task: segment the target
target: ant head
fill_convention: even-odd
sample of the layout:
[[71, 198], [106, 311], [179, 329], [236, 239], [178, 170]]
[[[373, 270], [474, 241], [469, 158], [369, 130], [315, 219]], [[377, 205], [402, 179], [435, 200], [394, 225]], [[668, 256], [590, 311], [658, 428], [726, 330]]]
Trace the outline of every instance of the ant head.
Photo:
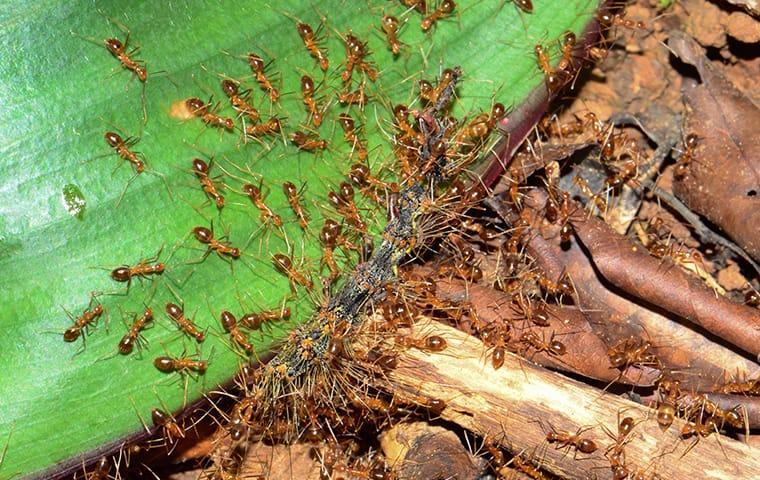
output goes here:
[[393, 16], [387, 15], [385, 15], [382, 20], [382, 23], [385, 28], [389, 31], [396, 31], [399, 27], [399, 22], [397, 18]]
[[104, 136], [105, 139], [108, 144], [112, 147], [116, 147], [122, 144], [123, 144], [123, 140], [121, 136], [114, 132], [106, 132]]
[[231, 80], [226, 79], [221, 82], [221, 86], [224, 93], [228, 96], [233, 96], [238, 95], [238, 86], [235, 82]]
[[301, 78], [301, 89], [304, 95], [309, 95], [313, 94], [315, 87], [314, 81], [311, 77], [307, 75], [303, 75]]
[[171, 302], [166, 304], [166, 313], [173, 318], [178, 318], [183, 315], [183, 311], [181, 307]]
[[205, 110], [206, 106], [203, 101], [198, 98], [192, 97], [193, 98], [188, 98], [185, 102], [188, 109], [190, 109], [193, 114], [195, 114], [198, 112], [202, 112]]
[[246, 195], [252, 198], [256, 198], [257, 199], [261, 197], [261, 189], [258, 187], [250, 183], [248, 184], [243, 185], [242, 189], [245, 195]]
[[533, 11], [533, 5], [531, 0], [514, 0], [516, 5], [521, 8], [521, 9], [527, 13], [532, 13]]
[[134, 71], [135, 73], [138, 77], [141, 82], [145, 82], [147, 79], [147, 71], [144, 67], [137, 65], [139, 66], [135, 66]]
[[343, 131], [347, 133], [353, 131], [355, 127], [355, 123], [352, 117], [348, 113], [344, 112], [339, 115], [339, 122], [341, 127]]
[[204, 243], [210, 243], [213, 238], [213, 234], [211, 230], [205, 227], [199, 227], [195, 227], [192, 231], [199, 242]]
[[124, 47], [121, 41], [115, 38], [110, 38], [105, 40], [105, 46], [112, 54], [116, 55], [122, 53]]
[[275, 267], [281, 270], [286, 272], [292, 268], [292, 261], [290, 257], [286, 255], [281, 253], [277, 253], [272, 256], [272, 260]]
[[255, 53], [248, 53], [248, 62], [251, 68], [256, 72], [263, 72], [265, 65], [263, 59]]
[[311, 26], [305, 23], [302, 23], [302, 22], [297, 24], [297, 30], [302, 39], [306, 40], [308, 38], [313, 37], [314, 32]]
[[193, 169], [195, 173], [208, 174], [209, 168], [208, 164], [204, 161], [203, 160], [198, 158], [193, 158], [192, 163]]
[[456, 3], [452, 0], [442, 0], [444, 1], [440, 4], [439, 9], [442, 13], [449, 14], [453, 12], [456, 6]]

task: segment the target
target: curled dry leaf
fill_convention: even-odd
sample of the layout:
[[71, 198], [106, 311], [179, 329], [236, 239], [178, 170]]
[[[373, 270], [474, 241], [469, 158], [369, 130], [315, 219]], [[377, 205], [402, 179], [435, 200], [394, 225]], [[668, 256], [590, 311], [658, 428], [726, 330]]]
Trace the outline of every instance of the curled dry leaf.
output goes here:
[[[673, 319], [669, 318], [669, 314], [647, 300], [638, 300], [632, 295], [607, 281], [592, 262], [587, 252], [574, 240], [567, 249], [560, 248], [558, 234], [545, 228], [537, 230], [541, 234], [532, 235], [526, 246], [527, 251], [551, 280], [556, 281], [564, 271], [572, 280], [576, 293], [574, 301], [599, 337], [610, 346], [626, 338], [658, 339], [651, 342], [653, 351], [665, 369], [673, 371], [684, 387], [706, 390], [717, 388], [727, 380], [727, 376], [740, 372], [750, 375], [759, 370], [756, 364]], [[543, 208], [545, 193], [535, 190], [526, 195], [525, 207], [538, 213]], [[510, 214], [504, 203], [491, 202], [507, 220]], [[626, 274], [627, 264], [621, 264], [622, 275]]]
[[720, 227], [755, 260], [760, 260], [760, 144], [757, 140], [756, 130], [760, 120], [760, 109], [715, 69], [694, 40], [679, 32], [674, 32], [667, 45], [685, 62], [695, 66], [703, 83], [684, 91], [685, 113], [685, 134], [696, 135], [698, 144], [687, 167], [688, 171], [683, 177], [674, 181], [674, 193], [692, 209]]
[[[574, 307], [557, 307], [550, 305], [545, 306], [549, 319], [549, 326], [542, 328], [534, 328], [518, 309], [513, 308], [512, 297], [497, 290], [475, 284], [467, 285], [458, 280], [439, 280], [438, 285], [438, 295], [444, 299], [470, 302], [478, 313], [478, 318], [487, 323], [508, 320], [515, 332], [506, 343], [509, 349], [520, 353], [532, 362], [559, 370], [606, 382], [614, 381], [626, 384], [644, 386], [652, 386], [660, 374], [659, 370], [644, 368], [630, 367], [622, 373], [599, 360], [606, 357], [607, 346], [594, 332], [582, 312]], [[559, 356], [533, 351], [520, 341], [521, 333], [531, 331], [548, 339], [552, 335], [566, 346], [566, 354]], [[466, 291], [466, 299], [461, 296]]]
[[663, 260], [657, 259], [642, 251], [623, 237], [617, 234], [607, 225], [599, 219], [573, 215], [570, 220], [577, 236], [588, 251], [594, 265], [605, 279], [627, 293], [665, 309], [723, 339], [756, 357], [760, 354], [760, 311], [734, 303], [708, 289], [698, 278], [687, 274], [667, 259]]

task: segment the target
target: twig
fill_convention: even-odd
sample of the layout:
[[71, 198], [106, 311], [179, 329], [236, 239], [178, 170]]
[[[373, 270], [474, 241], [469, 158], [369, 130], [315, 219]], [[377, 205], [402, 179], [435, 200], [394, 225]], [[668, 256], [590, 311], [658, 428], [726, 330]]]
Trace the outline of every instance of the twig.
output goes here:
[[[637, 423], [625, 448], [626, 465], [632, 473], [637, 468], [657, 473], [663, 480], [693, 478], [734, 479], [750, 478], [760, 470], [760, 450], [721, 436], [719, 447], [715, 437], [701, 438], [682, 461], [678, 458], [695, 441], [679, 439], [679, 433], [685, 422], [677, 418], [669, 430], [663, 433], [648, 410], [633, 402], [611, 395], [601, 396], [599, 391], [584, 384], [530, 364], [511, 354], [507, 354], [504, 366], [495, 372], [484, 358], [485, 346], [478, 340], [450, 327], [435, 323], [430, 332], [446, 337], [449, 347], [439, 354], [430, 354], [411, 348], [399, 356], [399, 366], [391, 372], [384, 387], [396, 392], [420, 395], [444, 400], [447, 404], [440, 416], [516, 452], [533, 451], [541, 453], [541, 465], [553, 473], [570, 478], [606, 477], [611, 469], [604, 451], [615, 443], [600, 427], [617, 432], [618, 415], [633, 417]], [[552, 428], [575, 432], [581, 427], [589, 427], [582, 435], [595, 441], [599, 448], [592, 455], [580, 454], [574, 455], [545, 443], [546, 433]]]

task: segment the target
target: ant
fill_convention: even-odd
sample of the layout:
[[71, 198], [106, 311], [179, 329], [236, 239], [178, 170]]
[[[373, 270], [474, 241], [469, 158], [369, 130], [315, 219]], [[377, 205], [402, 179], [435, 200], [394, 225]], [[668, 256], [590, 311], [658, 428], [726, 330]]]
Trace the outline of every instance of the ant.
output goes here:
[[311, 26], [302, 22], [297, 24], [297, 30], [304, 43], [305, 46], [310, 53], [318, 62], [321, 70], [326, 72], [329, 67], [329, 62], [326, 51], [323, 51], [319, 46], [321, 39], [317, 36], [322, 27], [321, 23], [316, 36]]
[[434, 90], [433, 95], [434, 101], [431, 103], [439, 103], [440, 100], [450, 96], [453, 88], [457, 81], [462, 75], [462, 70], [458, 67], [452, 68], [444, 69], [439, 80], [437, 85]]
[[276, 135], [281, 132], [282, 127], [280, 119], [276, 117], [272, 117], [266, 121], [257, 125], [250, 125], [245, 128], [245, 135], [255, 138], [265, 136], [271, 136]]
[[395, 343], [406, 348], [416, 348], [423, 351], [432, 352], [441, 352], [447, 348], [447, 343], [445, 339], [437, 334], [425, 337], [424, 339], [415, 338], [408, 336], [396, 336]]
[[694, 157], [694, 152], [698, 145], [698, 137], [693, 134], [688, 134], [684, 140], [684, 144], [685, 150], [678, 160], [675, 169], [674, 174], [675, 178], [680, 180], [688, 174], [689, 166]]
[[548, 342], [544, 339], [539, 337], [537, 333], [530, 331], [522, 334], [520, 341], [527, 344], [531, 347], [535, 348], [537, 352], [545, 352], [551, 355], [560, 356], [564, 355], [566, 353], [567, 349], [563, 342], [554, 339], [555, 334], [553, 332]]
[[398, 55], [400, 52], [402, 44], [398, 39], [398, 34], [400, 26], [400, 22], [396, 17], [384, 14], [381, 25], [387, 39], [389, 47], [394, 55]]
[[[545, 292], [551, 295], [564, 295], [570, 297], [572, 297], [575, 292], [575, 288], [571, 279], [567, 272], [562, 272], [556, 282], [549, 279], [543, 271], [531, 272], [531, 276], [537, 277], [538, 283]], [[569, 240], [561, 239], [563, 243], [569, 242]], [[560, 238], [563, 234], [561, 229], [560, 234]]]
[[566, 449], [574, 448], [576, 452], [590, 454], [596, 451], [598, 447], [594, 441], [588, 438], [581, 437], [581, 434], [589, 428], [579, 428], [574, 435], [564, 430], [557, 430], [553, 427], [551, 427], [551, 431], [546, 434], [546, 438], [547, 442], [557, 444], [557, 449], [568, 448]]
[[351, 146], [352, 150], [357, 152], [359, 160], [363, 161], [367, 159], [368, 153], [366, 148], [362, 143], [357, 134], [354, 120], [348, 113], [344, 112], [339, 115], [339, 123], [344, 133], [344, 137]]
[[332, 191], [328, 192], [328, 200], [338, 212], [345, 218], [347, 222], [361, 232], [366, 234], [367, 226], [361, 218], [359, 211], [354, 201], [354, 192], [352, 187], [347, 182], [342, 182], [339, 187], [339, 193]]
[[247, 57], [249, 65], [255, 76], [257, 81], [263, 90], [267, 92], [272, 102], [276, 102], [280, 95], [279, 90], [274, 87], [265, 73], [266, 65], [261, 57], [254, 53], [249, 53]]
[[356, 105], [362, 108], [367, 104], [369, 97], [365, 93], [363, 82], [355, 91], [340, 92], [338, 98], [340, 104], [347, 105]]
[[[63, 332], [64, 341], [68, 342], [72, 342], [79, 338], [82, 333], [100, 317], [104, 311], [102, 304], [97, 304], [93, 309], [85, 309], [80, 317], [74, 319], [74, 324]], [[67, 312], [66, 312], [72, 320], [74, 318]]]
[[556, 69], [568, 77], [572, 76], [573, 62], [573, 53], [577, 40], [576, 35], [570, 31], [566, 31], [563, 35], [561, 45], [561, 58]]
[[[369, 169], [365, 164], [358, 163], [351, 166], [351, 169], [347, 175], [350, 181], [359, 188], [361, 193], [367, 198], [377, 204], [381, 204], [381, 199], [375, 189], [379, 184], [388, 185], [384, 182], [371, 176]], [[395, 191], [398, 191], [397, 187]]]
[[[362, 192], [366, 194], [369, 187], [373, 187], [376, 189], [390, 191], [396, 194], [399, 190], [399, 186], [395, 183], [388, 183], [377, 178], [372, 175], [368, 166], [361, 163], [357, 163], [352, 165], [348, 176], [352, 183], [362, 188]], [[373, 197], [377, 197], [376, 193]]]
[[313, 79], [307, 75], [303, 75], [301, 78], [301, 89], [303, 97], [303, 102], [306, 107], [309, 114], [311, 116], [312, 122], [315, 128], [319, 127], [323, 120], [323, 113], [320, 111], [314, 98], [315, 86]]
[[140, 49], [136, 47], [129, 52], [127, 52], [127, 47], [129, 39], [129, 34], [124, 44], [118, 38], [109, 38], [104, 40], [105, 48], [116, 58], [117, 58], [123, 67], [133, 72], [141, 82], [146, 83], [148, 74], [144, 61], [131, 58]]
[[183, 374], [187, 374], [191, 372], [195, 372], [199, 374], [204, 374], [208, 367], [208, 360], [195, 360], [189, 357], [179, 357], [161, 356], [154, 359], [154, 365], [160, 372], [168, 373], [177, 372]]
[[92, 470], [93, 471], [88, 471], [88, 469], [83, 466], [83, 472], [85, 480], [108, 480], [110, 472], [111, 466], [109, 460], [104, 456], [97, 461]]
[[316, 134], [308, 134], [302, 131], [295, 131], [290, 135], [290, 139], [298, 148], [298, 149], [303, 151], [314, 152], [318, 150], [325, 150], [328, 146], [327, 140], [321, 139]]
[[401, 3], [405, 6], [409, 8], [413, 8], [421, 14], [425, 15], [427, 12], [427, 5], [426, 0], [401, 0]]
[[155, 261], [160, 253], [160, 252], [152, 259], [140, 261], [138, 264], [133, 266], [123, 265], [112, 270], [110, 275], [112, 279], [118, 282], [131, 282], [133, 278], [147, 278], [148, 275], [161, 275], [165, 270], [165, 264], [160, 262], [151, 265], [150, 262]]
[[416, 140], [417, 134], [409, 120], [409, 110], [407, 106], [402, 104], [398, 104], [393, 109], [394, 125], [405, 138]]
[[359, 250], [359, 247], [352, 243], [342, 235], [342, 226], [334, 220], [327, 218], [323, 227], [320, 233], [320, 241], [324, 244], [332, 245], [332, 248], [339, 246], [349, 250]]
[[491, 114], [482, 113], [475, 117], [462, 131], [459, 137], [455, 143], [462, 146], [470, 146], [467, 140], [471, 141], [473, 147], [483, 143], [506, 113], [506, 109], [503, 104], [497, 102], [492, 107]]
[[120, 341], [118, 345], [118, 349], [121, 354], [128, 354], [132, 352], [135, 344], [139, 344], [140, 338], [140, 333], [145, 327], [147, 323], [153, 320], [153, 310], [147, 306], [142, 316], [136, 317], [126, 333]]
[[[458, 67], [452, 68], [448, 68], [443, 71], [436, 87], [433, 87], [429, 81], [423, 79], [419, 83], [420, 91], [419, 96], [429, 104], [435, 105], [436, 109], [441, 109], [452, 95], [454, 91], [453, 89], [458, 79], [462, 76], [462, 70]], [[444, 153], [443, 151], [433, 156], [439, 156]]]
[[649, 351], [651, 344], [646, 341], [639, 345], [634, 338], [627, 338], [610, 347], [607, 352], [611, 366], [623, 370], [634, 365], [640, 366], [649, 365], [660, 366], [661, 364], [654, 354]]
[[185, 315], [182, 309], [177, 305], [173, 303], [167, 303], [165, 308], [167, 315], [173, 319], [178, 325], [181, 330], [188, 335], [195, 338], [198, 343], [205, 341], [205, 333], [199, 330], [197, 326], [189, 319]]
[[509, 332], [505, 332], [496, 335], [496, 339], [494, 343], [494, 349], [491, 353], [491, 363], [494, 370], [498, 370], [502, 367], [505, 361], [506, 357], [506, 343], [509, 336]]
[[477, 265], [472, 262], [476, 259], [475, 251], [470, 247], [463, 244], [460, 237], [450, 237], [455, 244], [456, 248], [460, 251], [461, 259], [443, 264], [438, 267], [437, 272], [438, 276], [452, 275], [453, 276], [469, 282], [477, 282], [482, 279], [483, 275], [482, 269]]
[[526, 474], [530, 478], [536, 480], [545, 480], [546, 476], [528, 460], [524, 460], [521, 455], [515, 455], [511, 460], [516, 469]]
[[192, 232], [198, 241], [209, 246], [204, 254], [203, 259], [205, 259], [213, 250], [221, 257], [225, 255], [236, 259], [240, 257], [241, 253], [239, 249], [219, 241], [213, 237], [213, 233], [209, 228], [199, 226], [192, 229]]
[[[223, 128], [229, 131], [234, 130], [234, 122], [232, 118], [219, 116], [213, 111], [209, 111], [210, 104], [205, 104], [200, 98], [192, 97], [185, 100], [185, 105], [192, 115], [201, 119], [205, 124]], [[218, 106], [214, 108], [214, 110], [218, 109]]]
[[[125, 69], [133, 73], [142, 84], [142, 90], [141, 95], [142, 101], [143, 119], [144, 123], [147, 122], [147, 113], [145, 99], [145, 87], [148, 77], [146, 62], [134, 58], [139, 51], [139, 47], [135, 47], [130, 50], [128, 48], [130, 37], [130, 32], [128, 28], [117, 20], [113, 18], [107, 18], [111, 23], [115, 25], [126, 34], [126, 40], [123, 42], [117, 38], [108, 38], [101, 40], [94, 38], [81, 35], [70, 30], [70, 33], [96, 45], [101, 45], [118, 60], [120, 65]], [[102, 14], [104, 12], [98, 11]]]
[[281, 216], [273, 212], [271, 208], [265, 204], [260, 188], [250, 184], [245, 184], [242, 188], [244, 193], [248, 196], [253, 204], [259, 209], [261, 221], [266, 223], [270, 221], [278, 227], [283, 227], [283, 222]]
[[237, 441], [241, 439], [249, 427], [250, 421], [254, 413], [253, 408], [257, 402], [254, 397], [248, 396], [235, 403], [230, 414], [230, 418], [227, 427], [230, 436], [233, 441]]
[[[593, 201], [595, 205], [599, 212], [603, 214], [607, 212], [607, 203], [604, 198], [600, 195], [593, 192], [587, 181], [580, 175], [576, 175], [573, 179], [573, 184], [577, 186], [583, 195], [584, 195]], [[615, 181], [614, 183], [619, 183]], [[626, 174], [627, 177], [627, 171]]]
[[454, 11], [456, 4], [453, 0], [442, 0], [438, 7], [429, 15], [422, 19], [421, 26], [422, 30], [426, 32], [440, 20]]
[[743, 394], [752, 396], [756, 396], [760, 395], [760, 378], [756, 378], [739, 382], [738, 381], [725, 384], [718, 389], [717, 391], [721, 393], [732, 394]]
[[620, 412], [618, 412], [618, 432], [616, 436], [604, 426], [602, 427], [607, 435], [616, 442], [606, 449], [605, 454], [610, 463], [614, 480], [623, 480], [629, 476], [629, 471], [625, 464], [625, 454], [624, 447], [630, 441], [629, 436], [636, 424], [632, 417], [626, 417], [620, 420]]
[[260, 118], [259, 111], [248, 102], [246, 94], [242, 95], [239, 92], [239, 88], [237, 83], [228, 79], [224, 79], [221, 83], [221, 87], [223, 91], [228, 97], [233, 107], [239, 112], [248, 116], [252, 123], [257, 123]]
[[138, 142], [138, 139], [130, 137], [125, 140], [123, 140], [121, 136], [114, 132], [105, 132], [104, 137], [109, 146], [111, 146], [123, 160], [130, 162], [133, 166], [137, 174], [142, 173], [145, 169], [145, 158], [143, 154], [139, 152], [134, 152], [129, 149], [130, 147]]
[[246, 352], [251, 353], [253, 350], [253, 345], [248, 341], [246, 336], [240, 330], [237, 324], [237, 321], [233, 314], [226, 310], [221, 312], [221, 323], [225, 331], [229, 333], [233, 342], [243, 348]]
[[399, 327], [411, 327], [420, 315], [420, 312], [418, 308], [403, 301], [392, 301], [387, 298], [382, 305], [382, 309], [383, 318], [390, 327], [390, 328], [394, 330]]
[[345, 70], [342, 72], [341, 77], [344, 83], [349, 83], [351, 79], [354, 67], [358, 67], [358, 69], [365, 73], [370, 80], [374, 82], [377, 76], [377, 71], [372, 68], [364, 59], [368, 55], [367, 45], [352, 34], [347, 34], [344, 40], [347, 60]]
[[154, 425], [161, 430], [163, 436], [171, 445], [176, 439], [185, 439], [185, 431], [177, 422], [175, 418], [169, 413], [163, 410], [155, 408], [151, 412], [151, 417]]
[[210, 199], [213, 199], [218, 209], [222, 209], [225, 203], [225, 199], [209, 176], [210, 167], [206, 162], [198, 158], [194, 158], [192, 162], [193, 171], [200, 181], [203, 190]]
[[436, 99], [435, 94], [435, 87], [427, 80], [423, 79], [418, 82], [419, 90], [419, 97], [423, 100], [430, 104], [435, 103]]
[[244, 327], [254, 330], [258, 330], [264, 323], [289, 319], [291, 315], [291, 311], [290, 307], [284, 306], [282, 308], [274, 310], [266, 310], [258, 312], [245, 314], [241, 317], [240, 322]]
[[635, 21], [627, 19], [621, 13], [612, 14], [608, 11], [601, 11], [597, 14], [597, 18], [601, 25], [607, 29], [613, 27], [623, 27], [629, 29], [643, 29], [647, 27], [643, 21]]
[[370, 363], [379, 367], [382, 371], [387, 372], [394, 370], [398, 365], [398, 357], [391, 355], [386, 355], [381, 352], [376, 348], [372, 348], [367, 353], [366, 360]]
[[287, 198], [289, 204], [299, 221], [300, 227], [305, 230], [308, 225], [308, 216], [299, 201], [300, 193], [292, 182], [288, 181], [283, 183], [283, 190]]
[[281, 253], [277, 253], [272, 256], [272, 262], [276, 269], [287, 276], [289, 280], [291, 289], [295, 294], [296, 290], [296, 284], [300, 285], [310, 291], [312, 290], [314, 286], [313, 281], [297, 270], [293, 265], [292, 259], [288, 256]]
[[564, 83], [564, 79], [557, 70], [552, 67], [550, 63], [550, 59], [547, 50], [544, 46], [539, 44], [534, 47], [534, 50], [538, 64], [545, 77], [545, 82], [549, 93], [555, 93]]
[[747, 291], [744, 296], [744, 303], [751, 307], [760, 307], [760, 292], [757, 291], [750, 287], [750, 290]]
[[512, 0], [515, 5], [519, 8], [526, 13], [532, 13], [533, 11], [533, 5], [532, 0]]
[[505, 466], [506, 462], [505, 456], [503, 451], [494, 441], [487, 437], [483, 440], [483, 448], [486, 449], [492, 458], [488, 463], [491, 468], [495, 471]]
[[546, 327], [550, 326], [550, 316], [543, 302], [535, 306], [530, 299], [531, 298], [525, 299], [521, 295], [517, 294], [513, 296], [513, 300], [525, 318], [532, 322], [535, 325], [541, 327]]
[[657, 388], [657, 392], [660, 398], [657, 409], [656, 420], [662, 431], [666, 431], [673, 422], [678, 410], [678, 402], [682, 396], [679, 381], [663, 377], [658, 381]]
[[687, 422], [684, 425], [680, 433], [681, 438], [685, 439], [694, 436], [695, 438], [694, 442], [687, 448], [681, 456], [682, 459], [698, 442], [701, 438], [705, 438], [709, 436], [713, 433], [718, 433], [718, 423], [716, 417], [711, 415], [704, 420], [702, 412], [701, 412], [696, 420]]

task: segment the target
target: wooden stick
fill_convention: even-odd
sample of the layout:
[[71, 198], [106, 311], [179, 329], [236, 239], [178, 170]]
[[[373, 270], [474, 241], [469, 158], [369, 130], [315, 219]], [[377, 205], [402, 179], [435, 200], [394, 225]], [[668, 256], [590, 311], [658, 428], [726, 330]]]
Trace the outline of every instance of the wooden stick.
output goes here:
[[[760, 469], [760, 450], [715, 433], [705, 438], [681, 439], [679, 434], [685, 422], [677, 418], [667, 432], [661, 431], [650, 409], [529, 363], [516, 355], [508, 354], [504, 364], [498, 371], [493, 369], [486, 354], [486, 348], [481, 341], [453, 328], [433, 322], [428, 326], [421, 326], [425, 333], [444, 336], [449, 348], [435, 355], [411, 348], [399, 355], [399, 366], [388, 374], [386, 387], [400, 397], [424, 396], [443, 400], [447, 403], [441, 417], [494, 442], [516, 453], [525, 452], [539, 458], [541, 467], [561, 476], [572, 478], [611, 478], [611, 468], [605, 452], [616, 443], [603, 428], [616, 436], [619, 419], [633, 417], [636, 424], [625, 445], [625, 465], [631, 473], [642, 470], [648, 479], [655, 473], [662, 479], [730, 479], [755, 478]], [[589, 455], [569, 449], [558, 449], [546, 442], [546, 433], [554, 429], [575, 433], [582, 428], [582, 437], [592, 439], [600, 448]]]

